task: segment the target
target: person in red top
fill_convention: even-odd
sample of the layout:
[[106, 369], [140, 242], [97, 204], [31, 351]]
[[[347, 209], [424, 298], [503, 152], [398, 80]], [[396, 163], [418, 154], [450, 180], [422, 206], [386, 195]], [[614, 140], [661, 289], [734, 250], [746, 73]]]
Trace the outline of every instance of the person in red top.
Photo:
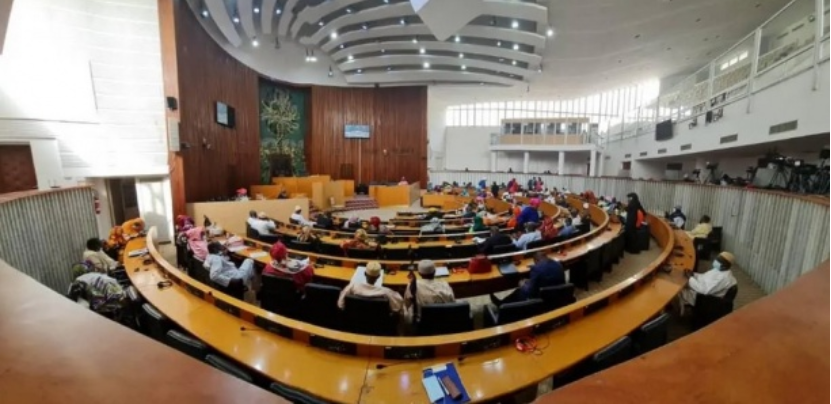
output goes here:
[[272, 260], [270, 264], [266, 266], [263, 272], [263, 276], [271, 276], [291, 278], [294, 282], [296, 289], [302, 293], [307, 283], [311, 282], [314, 276], [314, 268], [310, 265], [305, 265], [300, 261], [287, 258], [287, 249], [282, 242], [277, 241], [273, 246], [270, 252]]

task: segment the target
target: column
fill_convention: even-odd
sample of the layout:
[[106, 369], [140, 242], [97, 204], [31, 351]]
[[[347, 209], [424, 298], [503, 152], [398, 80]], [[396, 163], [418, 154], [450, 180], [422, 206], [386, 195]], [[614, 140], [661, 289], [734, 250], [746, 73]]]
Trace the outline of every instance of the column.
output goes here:
[[604, 175], [605, 163], [605, 155], [601, 152], [602, 153], [598, 153], [598, 158], [599, 160], [598, 165], [598, 169], [596, 175], [598, 176], [602, 176]]
[[564, 150], [559, 152], [558, 161], [558, 168], [557, 173], [558, 175], [562, 175], [564, 174], [565, 164], [565, 154]]
[[525, 153], [524, 151], [523, 169], [523, 173], [526, 174], [529, 172], [529, 166], [530, 154], [527, 150]]
[[589, 174], [590, 177], [594, 177], [596, 176], [597, 152], [593, 150], [590, 153]]
[[490, 161], [490, 171], [494, 173], [497, 169], [497, 152], [493, 151], [491, 152]]

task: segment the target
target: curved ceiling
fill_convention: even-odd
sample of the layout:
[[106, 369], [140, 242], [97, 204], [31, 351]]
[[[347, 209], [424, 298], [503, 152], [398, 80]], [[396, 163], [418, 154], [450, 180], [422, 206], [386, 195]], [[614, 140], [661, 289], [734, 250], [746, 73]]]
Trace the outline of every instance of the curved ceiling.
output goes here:
[[457, 0], [187, 0], [190, 6], [212, 38], [233, 56], [266, 76], [300, 84], [345, 85], [433, 85], [446, 100], [494, 99], [499, 97], [570, 98], [659, 77], [664, 85], [701, 67], [729, 48], [789, 2], [785, 0], [583, 0], [577, 1]]

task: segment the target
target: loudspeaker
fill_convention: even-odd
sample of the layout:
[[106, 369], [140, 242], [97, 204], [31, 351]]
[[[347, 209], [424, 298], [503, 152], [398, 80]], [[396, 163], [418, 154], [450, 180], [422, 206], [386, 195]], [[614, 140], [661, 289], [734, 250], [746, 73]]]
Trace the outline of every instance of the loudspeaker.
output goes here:
[[172, 111], [176, 111], [178, 108], [178, 103], [176, 98], [168, 96], [167, 98], [166, 96], [166, 102], [167, 108], [171, 110]]

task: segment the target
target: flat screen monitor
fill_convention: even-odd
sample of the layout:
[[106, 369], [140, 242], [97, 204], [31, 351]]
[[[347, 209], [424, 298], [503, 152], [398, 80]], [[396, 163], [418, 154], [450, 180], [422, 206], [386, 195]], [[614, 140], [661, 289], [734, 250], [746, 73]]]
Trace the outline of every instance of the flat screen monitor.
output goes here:
[[656, 124], [655, 139], [657, 141], [670, 140], [673, 136], [673, 123], [670, 119]]
[[369, 125], [345, 125], [345, 138], [366, 139], [370, 138], [370, 129]]
[[216, 102], [215, 109], [215, 119], [218, 124], [226, 127], [233, 128], [235, 125], [235, 112], [234, 108], [224, 103], [220, 102]]

